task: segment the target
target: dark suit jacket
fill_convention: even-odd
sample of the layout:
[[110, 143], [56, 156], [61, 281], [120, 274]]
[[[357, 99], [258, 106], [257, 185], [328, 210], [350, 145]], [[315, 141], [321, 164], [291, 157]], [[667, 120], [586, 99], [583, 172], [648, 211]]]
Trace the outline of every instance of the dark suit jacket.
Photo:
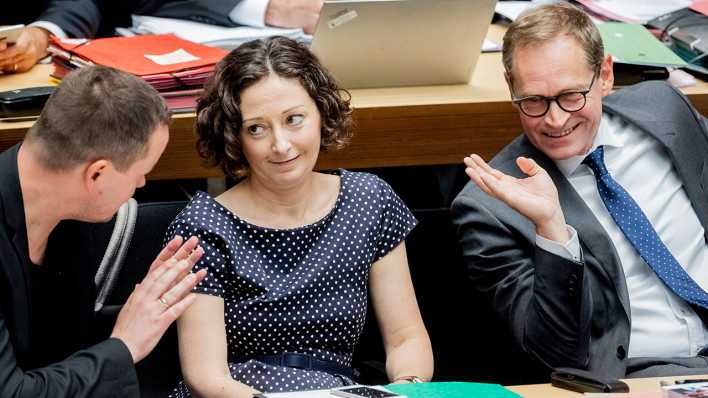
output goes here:
[[[32, 264], [29, 259], [23, 201], [17, 169], [17, 145], [0, 155], [0, 397], [139, 397], [138, 381], [130, 352], [120, 340], [110, 339], [91, 346], [84, 344], [90, 334], [90, 318], [93, 312], [93, 274], [82, 273], [79, 264], [57, 264], [66, 260], [66, 253], [81, 250], [83, 242], [73, 238], [73, 243], [54, 241], [50, 238], [44, 267], [51, 263], [59, 284], [47, 290], [53, 293], [46, 301], [58, 303], [51, 316], [58, 322], [47, 326], [47, 330], [37, 330], [36, 326], [44, 324], [35, 319], [35, 300], [42, 297], [33, 294]], [[53, 254], [52, 249], [64, 247]]]
[[[626, 359], [630, 335], [630, 303], [623, 271], [613, 244], [593, 214], [552, 161], [537, 149], [522, 135], [506, 147], [491, 161], [491, 165], [506, 173], [519, 177], [525, 176], [514, 163], [518, 156], [531, 157], [546, 169], [555, 183], [567, 223], [577, 229], [583, 255], [582, 261], [576, 263], [542, 250], [535, 245], [535, 228], [531, 222], [501, 202], [488, 196], [471, 181], [453, 202], [452, 210], [470, 277], [475, 289], [488, 294], [496, 313], [509, 327], [518, 346], [549, 367], [567, 366], [588, 369], [602, 376], [623, 377], [633, 362]], [[703, 119], [680, 92], [664, 82], [649, 82], [619, 90], [603, 100], [603, 112], [620, 117], [656, 138], [665, 146], [704, 229], [708, 230], [708, 134]]]
[[93, 37], [97, 31], [101, 18], [97, 0], [23, 0], [6, 2], [0, 15], [0, 25], [7, 24], [28, 24], [38, 20], [52, 22], [61, 28], [70, 37]]
[[128, 27], [132, 25], [130, 14], [137, 14], [171, 18], [185, 19], [205, 23], [228, 26], [238, 26], [229, 19], [228, 14], [242, 0], [27, 0], [9, 2], [0, 15], [0, 24], [28, 24], [37, 20], [52, 22], [64, 30], [69, 37], [102, 37], [114, 35], [115, 27]]

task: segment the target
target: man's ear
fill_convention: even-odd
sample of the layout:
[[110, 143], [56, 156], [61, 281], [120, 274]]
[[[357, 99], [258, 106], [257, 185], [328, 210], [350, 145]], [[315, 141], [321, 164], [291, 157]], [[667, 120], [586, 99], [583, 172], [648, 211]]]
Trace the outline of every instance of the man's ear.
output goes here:
[[607, 54], [601, 65], [601, 68], [599, 74], [601, 85], [602, 95], [603, 97], [610, 94], [612, 91], [614, 83], [613, 62], [613, 57], [609, 54]]
[[100, 159], [95, 161], [94, 161], [85, 166], [82, 177], [84, 184], [88, 191], [94, 193], [100, 190], [101, 185], [106, 178], [103, 178], [110, 167], [112, 166], [110, 161], [105, 159]]

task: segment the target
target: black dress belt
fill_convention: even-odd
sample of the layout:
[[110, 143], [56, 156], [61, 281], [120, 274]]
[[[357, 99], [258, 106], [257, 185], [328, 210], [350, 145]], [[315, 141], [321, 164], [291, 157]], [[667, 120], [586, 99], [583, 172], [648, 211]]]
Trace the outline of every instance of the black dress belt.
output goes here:
[[353, 380], [359, 375], [350, 367], [344, 366], [332, 361], [322, 360], [306, 354], [285, 352], [280, 354], [248, 357], [241, 357], [236, 360], [241, 363], [252, 359], [273, 366], [283, 366], [309, 370], [322, 371], [337, 376], [345, 376]]

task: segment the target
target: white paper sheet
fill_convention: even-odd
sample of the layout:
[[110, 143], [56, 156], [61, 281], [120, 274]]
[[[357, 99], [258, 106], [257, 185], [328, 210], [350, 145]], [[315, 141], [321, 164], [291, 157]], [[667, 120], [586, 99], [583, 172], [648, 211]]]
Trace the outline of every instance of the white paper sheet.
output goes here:
[[183, 39], [211, 46], [232, 49], [245, 42], [256, 39], [277, 35], [287, 36], [296, 39], [306, 38], [301, 29], [284, 29], [268, 27], [264, 28], [250, 27], [226, 27], [195, 22], [185, 20], [144, 16], [132, 15], [133, 25], [132, 30], [140, 34], [166, 34], [171, 33]]

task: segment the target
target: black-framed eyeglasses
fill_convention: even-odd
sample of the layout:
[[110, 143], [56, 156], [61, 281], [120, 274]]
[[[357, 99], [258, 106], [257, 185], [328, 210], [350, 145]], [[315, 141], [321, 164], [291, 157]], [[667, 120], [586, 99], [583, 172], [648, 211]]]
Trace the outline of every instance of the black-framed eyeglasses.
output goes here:
[[587, 89], [579, 91], [565, 92], [556, 96], [546, 96], [534, 95], [521, 98], [513, 98], [512, 103], [516, 104], [524, 115], [531, 117], [542, 117], [549, 111], [551, 102], [555, 102], [563, 111], [571, 113], [580, 111], [585, 105], [587, 100], [586, 96], [591, 90], [598, 73], [595, 72]]

